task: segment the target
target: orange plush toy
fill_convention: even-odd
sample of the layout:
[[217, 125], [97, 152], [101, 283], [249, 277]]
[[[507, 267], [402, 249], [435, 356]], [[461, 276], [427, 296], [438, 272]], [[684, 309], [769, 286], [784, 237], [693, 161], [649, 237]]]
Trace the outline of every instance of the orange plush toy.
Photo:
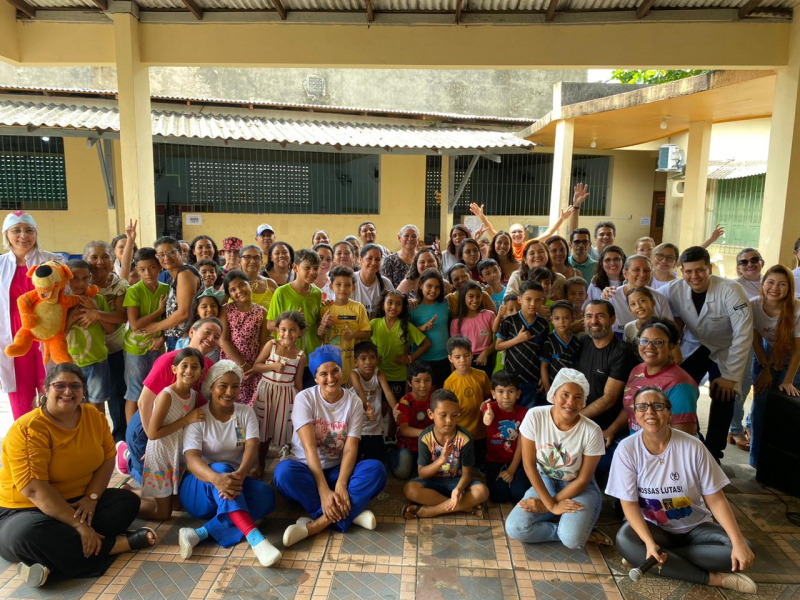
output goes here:
[[[34, 341], [41, 342], [44, 365], [48, 363], [51, 357], [55, 363], [73, 362], [68, 350], [64, 329], [68, 310], [80, 304], [82, 299], [78, 296], [68, 295], [65, 291], [68, 281], [74, 277], [68, 267], [56, 262], [48, 262], [31, 267], [27, 274], [34, 286], [34, 290], [18, 297], [18, 305], [22, 326], [16, 334], [13, 341], [4, 351], [8, 357], [19, 357], [28, 353]], [[85, 294], [90, 297], [98, 294], [98, 286], [91, 285]]]

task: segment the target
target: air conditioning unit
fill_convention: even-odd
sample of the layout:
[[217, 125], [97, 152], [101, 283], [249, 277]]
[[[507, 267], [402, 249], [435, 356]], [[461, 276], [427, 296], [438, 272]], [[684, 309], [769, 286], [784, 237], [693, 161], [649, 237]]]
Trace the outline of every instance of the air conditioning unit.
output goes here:
[[685, 167], [685, 162], [683, 158], [683, 153], [678, 145], [670, 144], [666, 144], [661, 146], [659, 150], [657, 172], [678, 173], [682, 173]]

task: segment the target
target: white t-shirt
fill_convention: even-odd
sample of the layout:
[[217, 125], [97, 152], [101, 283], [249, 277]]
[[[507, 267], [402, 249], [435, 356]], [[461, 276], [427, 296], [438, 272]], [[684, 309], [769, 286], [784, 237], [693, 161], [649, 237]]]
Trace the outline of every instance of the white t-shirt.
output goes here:
[[664, 287], [668, 286], [674, 279], [669, 281], [663, 281], [657, 280], [654, 276], [651, 282], [650, 287], [657, 291], [659, 291]]
[[712, 516], [702, 497], [716, 493], [728, 484], [729, 480], [700, 440], [684, 432], [673, 429], [670, 442], [664, 453], [657, 456], [650, 453], [645, 447], [641, 431], [619, 442], [613, 458], [606, 493], [621, 500], [638, 503], [645, 519], [669, 532], [678, 534], [687, 532], [702, 523], [712, 521]]
[[[771, 317], [764, 312], [762, 299], [760, 296], [750, 299], [752, 307], [753, 321], [753, 327], [770, 346], [774, 346], [775, 340], [775, 332], [779, 317]], [[794, 327], [794, 338], [800, 337], [800, 302], [795, 302]]]
[[595, 423], [582, 415], [577, 424], [567, 431], [561, 431], [555, 426], [551, 413], [552, 406], [543, 406], [529, 409], [520, 427], [520, 435], [536, 443], [536, 459], [539, 470], [552, 479], [570, 481], [576, 478], [582, 464], [583, 456], [601, 456], [605, 454], [605, 446], [601, 428]]
[[367, 381], [363, 379], [359, 373], [360, 381], [365, 393], [367, 401], [372, 407], [375, 415], [372, 421], [366, 419], [365, 415], [361, 432], [361, 436], [383, 435], [382, 402], [383, 398], [383, 394], [381, 386], [378, 380], [378, 371], [376, 371], [371, 379]]
[[[354, 293], [351, 299], [364, 305], [369, 319], [373, 319], [377, 316], [380, 300], [381, 290], [377, 280], [369, 287], [364, 284], [359, 274], [356, 274], [356, 284]], [[394, 286], [390, 280], [384, 276], [380, 276], [384, 285], [384, 290], [394, 290]]]
[[348, 437], [360, 438], [365, 412], [361, 401], [353, 390], [343, 389], [343, 397], [333, 405], [323, 399], [318, 385], [298, 393], [294, 400], [291, 417], [294, 429], [291, 452], [288, 459], [306, 462], [306, 456], [298, 432], [304, 425], [313, 424], [314, 428], [316, 445], [322, 468], [334, 467], [340, 464], [345, 444]]
[[200, 450], [204, 461], [210, 464], [217, 462], [230, 464], [237, 468], [241, 465], [246, 440], [259, 437], [259, 428], [257, 418], [252, 408], [247, 405], [236, 403], [234, 407], [234, 415], [226, 422], [222, 422], [213, 417], [210, 411], [210, 404], [201, 407], [205, 414], [205, 420], [187, 425], [184, 430], [183, 448], [185, 452], [189, 450]]
[[[636, 319], [629, 307], [628, 303], [628, 299], [622, 285], [615, 290], [610, 301], [615, 310], [616, 319], [612, 329], [616, 332], [622, 332], [626, 324]], [[652, 288], [649, 288], [655, 300], [654, 316], [666, 319], [673, 320], [673, 315], [666, 296]]]

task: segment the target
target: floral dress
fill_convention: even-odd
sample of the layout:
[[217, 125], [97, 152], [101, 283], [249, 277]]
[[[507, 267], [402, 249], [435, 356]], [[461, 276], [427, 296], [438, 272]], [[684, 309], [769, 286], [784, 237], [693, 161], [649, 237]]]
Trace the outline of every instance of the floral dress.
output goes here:
[[[266, 318], [267, 312], [261, 305], [253, 303], [249, 312], [241, 312], [234, 302], [227, 305], [227, 316], [232, 344], [248, 364], [254, 364], [261, 350], [260, 337], [262, 323]], [[238, 402], [252, 407], [256, 394], [260, 377], [253, 377], [247, 380], [242, 380]], [[221, 351], [220, 358], [225, 359], [231, 358]]]
[[[141, 492], [143, 497], [165, 498], [178, 494], [180, 480], [186, 466], [183, 450], [183, 428], [167, 436], [153, 440], [148, 440], [144, 460]], [[196, 400], [196, 392], [191, 389], [189, 399], [180, 397], [175, 391], [168, 387], [164, 389], [171, 396], [171, 404], [164, 419], [163, 425], [169, 425], [186, 416], [188, 412], [194, 409]]]

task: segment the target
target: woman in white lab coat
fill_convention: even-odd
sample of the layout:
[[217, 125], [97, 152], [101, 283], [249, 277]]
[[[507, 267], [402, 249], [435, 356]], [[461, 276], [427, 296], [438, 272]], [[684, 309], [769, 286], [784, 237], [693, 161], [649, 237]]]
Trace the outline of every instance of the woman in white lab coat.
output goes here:
[[[38, 229], [33, 217], [23, 211], [15, 211], [7, 215], [3, 223], [3, 246], [8, 252], [0, 256], [0, 347], [4, 348], [11, 344], [14, 336], [21, 326], [21, 321], [16, 298], [33, 289], [33, 285], [27, 274], [30, 267], [48, 261], [64, 262], [60, 255], [41, 250], [38, 245]], [[11, 358], [0, 352], [0, 386], [9, 396], [13, 416], [15, 420], [32, 410], [37, 391], [41, 391], [45, 373], [38, 344], [34, 344], [30, 352], [23, 357]]]

